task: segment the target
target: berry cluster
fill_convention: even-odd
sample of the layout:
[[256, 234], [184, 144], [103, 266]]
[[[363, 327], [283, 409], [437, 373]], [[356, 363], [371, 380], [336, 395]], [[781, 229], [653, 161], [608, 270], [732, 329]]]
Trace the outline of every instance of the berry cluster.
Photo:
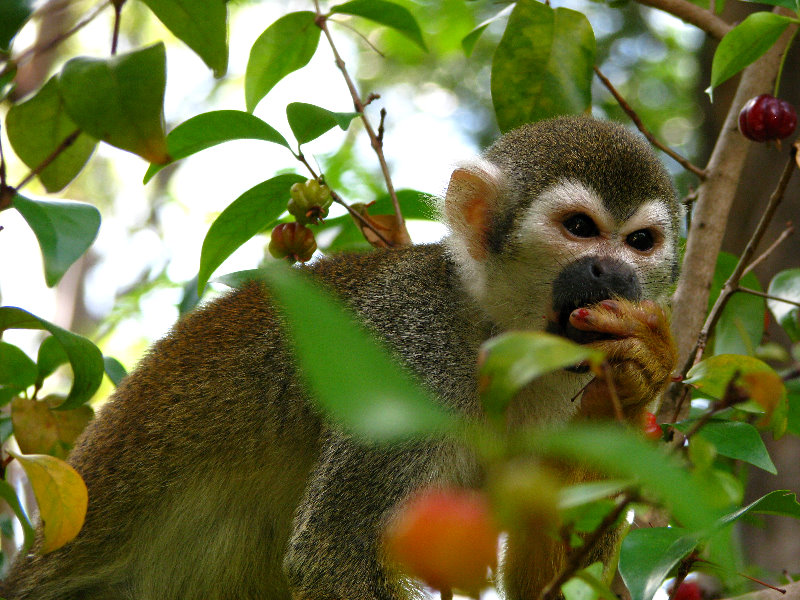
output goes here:
[[313, 233], [306, 225], [316, 225], [328, 215], [328, 210], [333, 200], [330, 189], [324, 184], [312, 179], [302, 183], [295, 183], [290, 190], [290, 199], [287, 204], [287, 209], [295, 218], [295, 222], [278, 224], [273, 230], [268, 248], [271, 255], [277, 258], [286, 258], [294, 262], [307, 262], [318, 247]]

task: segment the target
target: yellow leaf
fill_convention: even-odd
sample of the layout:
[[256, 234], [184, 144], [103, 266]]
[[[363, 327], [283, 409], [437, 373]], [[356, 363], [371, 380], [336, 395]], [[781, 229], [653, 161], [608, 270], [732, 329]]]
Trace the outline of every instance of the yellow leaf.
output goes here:
[[49, 455], [20, 455], [8, 452], [18, 460], [28, 476], [38, 504], [43, 535], [42, 553], [47, 553], [59, 548], [74, 538], [80, 530], [84, 522], [88, 501], [88, 493], [85, 484], [79, 474], [65, 462]]

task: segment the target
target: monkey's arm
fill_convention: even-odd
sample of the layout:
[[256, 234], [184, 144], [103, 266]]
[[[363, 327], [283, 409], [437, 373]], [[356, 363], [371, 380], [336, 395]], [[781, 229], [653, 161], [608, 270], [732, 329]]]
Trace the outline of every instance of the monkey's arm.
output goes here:
[[601, 377], [595, 378], [587, 387], [581, 401], [581, 414], [588, 417], [614, 418], [613, 394], [616, 393], [626, 418], [630, 420], [638, 419], [649, 403], [658, 397], [667, 386], [677, 361], [677, 355], [667, 315], [663, 309], [652, 301], [633, 302], [619, 299], [603, 301], [594, 306], [576, 309], [570, 316], [570, 324], [578, 329], [599, 334], [605, 337], [588, 345], [605, 352], [614, 389]]

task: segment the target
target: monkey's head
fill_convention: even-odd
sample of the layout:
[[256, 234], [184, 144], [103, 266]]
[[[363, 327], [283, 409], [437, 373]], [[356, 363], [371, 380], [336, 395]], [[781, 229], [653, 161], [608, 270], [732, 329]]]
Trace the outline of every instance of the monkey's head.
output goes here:
[[564, 117], [524, 126], [504, 135], [476, 162], [454, 170], [441, 211], [451, 232], [447, 242], [469, 292], [502, 329], [549, 329], [581, 342], [588, 341], [568, 325], [569, 314], [576, 308], [614, 297], [665, 302], [678, 273], [678, 235], [682, 211], [667, 173], [646, 142], [620, 125], [584, 117]]

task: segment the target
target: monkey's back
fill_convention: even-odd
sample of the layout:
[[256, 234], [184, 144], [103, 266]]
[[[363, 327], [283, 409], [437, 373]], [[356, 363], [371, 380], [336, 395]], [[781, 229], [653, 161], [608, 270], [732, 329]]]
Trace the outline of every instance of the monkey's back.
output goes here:
[[[277, 315], [263, 287], [252, 284], [187, 314], [124, 381], [79, 441], [69, 460], [88, 483], [90, 501], [86, 524], [76, 540], [52, 554], [21, 558], [3, 588], [7, 598], [67, 598], [205, 599], [289, 597], [280, 563], [292, 526], [292, 518], [318, 454], [321, 434], [326, 428], [307, 397]], [[333, 289], [395, 350], [409, 368], [437, 382], [435, 393], [468, 413], [475, 408], [474, 358], [485, 331], [462, 291], [441, 245], [323, 258], [308, 269]]]

